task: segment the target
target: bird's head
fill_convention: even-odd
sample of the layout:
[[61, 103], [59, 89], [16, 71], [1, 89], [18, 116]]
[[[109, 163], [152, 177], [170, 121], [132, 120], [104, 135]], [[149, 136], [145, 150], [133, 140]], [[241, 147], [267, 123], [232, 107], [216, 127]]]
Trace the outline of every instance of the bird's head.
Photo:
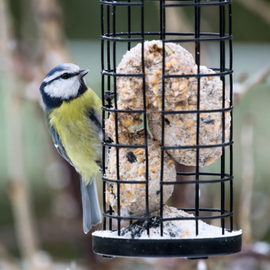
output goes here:
[[50, 71], [45, 78], [40, 86], [40, 90], [45, 108], [51, 109], [57, 107], [61, 105], [63, 101], [68, 101], [77, 97], [83, 94], [87, 90], [87, 86], [84, 77], [89, 71], [86, 69], [80, 69], [77, 65], [66, 63], [57, 66]]

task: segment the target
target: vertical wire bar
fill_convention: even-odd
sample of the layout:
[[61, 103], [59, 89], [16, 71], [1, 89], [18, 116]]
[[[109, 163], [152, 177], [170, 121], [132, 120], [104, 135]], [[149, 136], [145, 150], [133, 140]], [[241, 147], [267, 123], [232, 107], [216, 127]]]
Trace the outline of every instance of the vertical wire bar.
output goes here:
[[[131, 8], [129, 4], [127, 8], [128, 22], [127, 21], [128, 28], [128, 38], [131, 38]], [[129, 51], [131, 48], [131, 43], [129, 40], [128, 43], [127, 50]], [[130, 219], [130, 226], [133, 222], [132, 219], [131, 221]], [[128, 0], [128, 3], [132, 2], [130, 1], [132, 0]]]
[[[229, 42], [229, 51], [230, 57], [229, 55], [230, 60], [229, 67], [230, 70], [233, 70], [233, 54], [232, 39], [230, 39]], [[233, 179], [233, 145], [230, 145], [230, 177]], [[233, 181], [234, 180], [230, 180], [230, 211], [232, 214], [233, 210]], [[230, 75], [230, 106], [234, 105], [233, 104], [233, 77], [231, 73]], [[230, 3], [229, 6], [229, 36], [232, 36], [232, 8]], [[233, 141], [233, 111], [231, 110], [230, 114], [231, 118], [230, 135], [230, 141]], [[233, 231], [233, 216], [231, 216], [230, 219], [230, 231]]]
[[[117, 182], [117, 224], [118, 236], [120, 236], [121, 222], [121, 211], [120, 206], [121, 208], [120, 201], [121, 201], [120, 196], [121, 198], [120, 191], [120, 184], [121, 183]], [[116, 7], [114, 4], [112, 7], [112, 23], [113, 37], [115, 37], [116, 33]], [[119, 161], [119, 149], [117, 146], [116, 151], [116, 165], [117, 179], [120, 180], [120, 174], [119, 170], [120, 166]], [[116, 70], [116, 41], [113, 41], [113, 71], [115, 74]], [[113, 80], [114, 97], [115, 101], [115, 109], [117, 109], [117, 95], [116, 82], [116, 78], [114, 75]], [[118, 135], [118, 115], [116, 112], [115, 122], [116, 142], [116, 144], [119, 144]]]
[[[107, 40], [107, 68], [109, 72], [111, 70], [110, 59], [110, 42], [111, 41]], [[110, 7], [111, 6], [107, 5], [107, 32], [109, 35], [110, 31]], [[111, 89], [111, 80], [110, 76], [107, 76], [107, 83], [108, 91], [112, 90]]]
[[[103, 72], [104, 68], [104, 40], [102, 37], [101, 42], [101, 69]], [[101, 34], [103, 37], [104, 33], [104, 7], [102, 3], [101, 5]], [[102, 84], [102, 90], [104, 90], [104, 84]], [[102, 91], [102, 98], [104, 94], [104, 91]], [[104, 76], [102, 73], [102, 78], [104, 78]], [[102, 99], [102, 102], [104, 102], [104, 99]]]
[[148, 161], [148, 153], [147, 124], [147, 115], [146, 111], [147, 109], [146, 102], [145, 73], [144, 52], [144, 0], [141, 0], [141, 35], [142, 41], [141, 52], [142, 70], [143, 78], [142, 76], [143, 84], [143, 101], [144, 111], [143, 115], [144, 125], [144, 139], [146, 147], [145, 149], [145, 153], [146, 167], [145, 176], [146, 182], [147, 182], [145, 186], [146, 201], [146, 207], [147, 227], [147, 235], [150, 236], [149, 223], [150, 216], [149, 213], [149, 182]]
[[[197, 183], [195, 185], [195, 205], [196, 227], [196, 235], [200, 234], [199, 233], [198, 223], [200, 214], [199, 211], [199, 192], [200, 194], [199, 185], [199, 156], [200, 150], [201, 149], [197, 148], [196, 155], [196, 179]], [[201, 9], [200, 6], [195, 6], [195, 39], [200, 38], [200, 13]], [[196, 42], [195, 43], [195, 61], [197, 65], [197, 74], [201, 73], [200, 72], [200, 41]], [[197, 110], [201, 109], [200, 108], [200, 77], [197, 77]], [[197, 125], [196, 140], [196, 144], [199, 145], [200, 123], [200, 113], [197, 113]], [[195, 0], [195, 3], [200, 3], [200, 0]]]
[[[161, 147], [163, 148], [165, 145], [164, 139], [165, 127], [164, 110], [165, 112], [165, 83], [164, 79], [165, 71], [165, 42], [164, 44], [166, 30], [165, 19], [166, 11], [164, 6], [165, 2], [165, 0], [160, 0], [160, 18], [161, 22], [160, 27], [160, 38], [162, 41], [162, 110], [161, 114], [162, 118], [162, 126], [161, 143]], [[162, 149], [161, 150], [161, 165], [160, 186], [160, 236], [163, 236], [163, 181], [164, 161], [164, 149]]]
[[[128, 6], [128, 38], [131, 38], [131, 8], [129, 4]], [[131, 43], [129, 40], [127, 49], [130, 50], [131, 48]], [[128, 3], [130, 3], [131, 0], [128, 0]]]
[[[111, 41], [107, 40], [107, 70], [110, 71], [111, 69], [110, 58], [111, 60], [110, 51], [110, 42]], [[111, 33], [110, 32], [110, 7], [111, 6], [107, 5], [107, 34]], [[107, 90], [110, 91], [111, 91], [111, 77], [109, 76], [107, 76]], [[110, 218], [109, 221], [109, 229], [112, 230], [112, 218]], [[110, 215], [112, 215], [113, 211], [112, 207], [110, 205], [109, 207]]]
[[164, 28], [163, 23], [163, 0], [158, 0], [160, 1], [159, 10], [160, 8], [159, 12], [160, 26], [160, 34], [159, 32], [160, 36], [160, 40], [163, 40], [164, 35], [162, 34], [164, 34], [163, 31], [163, 26]]
[[[220, 28], [220, 37], [224, 37], [225, 33], [225, 7], [222, 5], [219, 6]], [[221, 40], [220, 43], [220, 71], [223, 72], [225, 71], [225, 64], [226, 66], [225, 59], [225, 41]], [[225, 183], [221, 181], [221, 215], [224, 215], [225, 205]], [[222, 149], [221, 164], [221, 176], [222, 180], [224, 178], [225, 170], [225, 148], [223, 145]], [[221, 76], [222, 86], [222, 108], [225, 108], [225, 76]], [[222, 142], [224, 145], [225, 141], [225, 112], [222, 112]], [[221, 218], [222, 235], [223, 234], [225, 233], [225, 222], [224, 218]], [[224, 0], [219, 0], [219, 2], [224, 2]]]
[[[105, 157], [106, 147], [104, 143], [105, 139], [105, 127], [104, 122], [105, 116], [105, 112], [106, 111], [102, 110], [102, 120], [103, 118], [102, 125], [103, 140], [102, 153], [102, 173], [104, 177], [105, 171]], [[105, 91], [105, 81], [104, 74], [101, 74], [101, 86], [102, 104], [103, 108], [105, 105], [104, 93]], [[103, 72], [104, 68], [104, 41], [102, 37], [101, 42], [101, 69]], [[101, 5], [101, 34], [103, 37], [104, 33], [104, 7], [102, 3]], [[103, 213], [106, 213], [106, 203], [105, 196], [101, 196], [103, 197]], [[107, 220], [105, 216], [103, 218], [103, 230], [106, 230], [106, 222]], [[104, 180], [103, 182], [103, 192], [105, 192], [106, 188], [106, 184]]]

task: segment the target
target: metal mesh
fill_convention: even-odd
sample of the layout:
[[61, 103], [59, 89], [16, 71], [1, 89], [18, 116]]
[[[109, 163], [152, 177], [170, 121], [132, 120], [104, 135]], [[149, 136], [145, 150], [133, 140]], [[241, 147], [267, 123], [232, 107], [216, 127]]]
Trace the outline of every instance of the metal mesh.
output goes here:
[[[160, 227], [161, 237], [163, 233], [163, 221], [191, 219], [196, 223], [196, 234], [199, 234], [199, 220], [219, 220], [223, 235], [226, 229], [233, 231], [233, 177], [232, 96], [232, 52], [231, 1], [227, 0], [210, 0], [168, 1], [162, 0], [137, 0], [105, 1], [101, 0], [101, 51], [103, 119], [107, 119], [109, 114], [115, 114], [115, 124], [116, 140], [106, 139], [103, 144], [103, 203], [104, 229], [113, 230], [113, 221], [116, 221], [118, 233], [120, 236], [121, 220], [130, 220], [131, 224], [135, 220], [150, 220], [148, 192], [149, 194], [149, 163], [147, 129], [147, 116], [144, 55], [144, 40], [160, 39], [163, 44], [162, 81], [162, 105], [161, 166], [160, 189]], [[165, 111], [165, 93], [164, 80], [174, 77], [185, 78], [195, 77], [197, 81], [197, 110], [177, 111]], [[165, 146], [164, 140], [165, 118], [167, 114], [195, 114], [197, 118], [196, 144], [188, 146]], [[194, 190], [194, 207], [181, 209], [193, 213], [195, 217], [183, 217], [163, 218], [163, 189], [164, 185], [191, 185]], [[165, 46], [167, 42], [176, 43], [181, 45], [189, 43], [193, 44], [195, 48], [194, 56], [197, 67], [197, 74], [175, 75], [165, 74]], [[177, 176], [189, 176], [191, 180], [163, 182], [164, 151], [169, 149], [196, 149], [196, 165], [193, 172], [177, 172]], [[122, 76], [136, 76], [142, 78], [143, 86], [143, 110], [118, 110], [116, 80]], [[145, 181], [134, 181], [120, 178], [119, 163], [120, 165], [119, 152], [121, 148], [145, 148]], [[119, 143], [118, 124], [118, 113], [142, 113], [144, 131], [144, 145], [124, 145]], [[121, 201], [120, 184], [138, 184], [145, 184], [146, 216], [121, 216]], [[200, 81], [203, 76], [218, 76], [222, 82], [223, 99], [222, 108], [210, 110], [200, 110]], [[221, 113], [222, 129], [222, 143], [213, 145], [199, 145], [200, 123], [200, 117], [201, 113]], [[190, 9], [194, 20], [194, 32], [171, 32], [167, 31], [166, 21], [167, 11], [171, 8]], [[116, 74], [117, 66], [125, 51], [131, 49], [136, 43], [141, 43], [142, 67], [142, 74]], [[219, 65], [210, 68], [216, 72], [210, 75], [200, 73], [201, 57], [201, 48], [203, 44], [219, 43]], [[199, 155], [201, 148], [221, 147], [222, 153], [219, 163], [219, 169], [214, 172], [205, 167], [202, 169], [199, 165]], [[218, 192], [219, 208], [205, 207], [201, 206], [200, 188], [204, 185], [219, 185]], [[219, 23], [217, 32], [202, 32], [201, 15], [202, 10], [211, 7], [216, 7]], [[147, 31], [145, 24], [145, 17], [148, 16], [145, 9], [149, 2], [155, 2], [159, 4], [159, 16], [155, 31]], [[105, 174], [106, 170], [105, 157], [110, 148], [116, 148], [116, 173], [117, 179], [108, 179]], [[117, 183], [117, 212], [113, 211], [111, 207], [106, 204], [106, 183]], [[225, 143], [225, 112], [230, 112], [231, 119], [230, 136], [229, 141]], [[225, 83], [230, 97], [230, 107], [225, 107]], [[127, 21], [124, 25], [118, 22], [120, 16]], [[103, 120], [103, 131], [105, 136], [105, 125]], [[149, 235], [149, 222], [146, 230]]]

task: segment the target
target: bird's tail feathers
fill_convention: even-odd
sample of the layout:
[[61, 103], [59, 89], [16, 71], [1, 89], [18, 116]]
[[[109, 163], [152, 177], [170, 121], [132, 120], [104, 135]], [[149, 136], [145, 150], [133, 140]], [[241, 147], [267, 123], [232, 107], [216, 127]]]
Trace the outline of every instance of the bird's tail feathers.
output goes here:
[[82, 179], [82, 176], [81, 178], [81, 193], [82, 199], [83, 219], [83, 229], [85, 234], [86, 234], [91, 230], [92, 226], [101, 223], [101, 214], [99, 206], [98, 196], [97, 191], [95, 178], [91, 179], [89, 183], [86, 184]]

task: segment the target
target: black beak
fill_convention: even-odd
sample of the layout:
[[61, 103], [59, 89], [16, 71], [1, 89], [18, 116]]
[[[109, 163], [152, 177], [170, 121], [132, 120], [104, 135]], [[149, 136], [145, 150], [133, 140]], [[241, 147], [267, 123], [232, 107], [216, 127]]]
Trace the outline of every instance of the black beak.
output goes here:
[[82, 79], [87, 73], [88, 75], [89, 70], [87, 69], [83, 69], [79, 70], [79, 75]]

